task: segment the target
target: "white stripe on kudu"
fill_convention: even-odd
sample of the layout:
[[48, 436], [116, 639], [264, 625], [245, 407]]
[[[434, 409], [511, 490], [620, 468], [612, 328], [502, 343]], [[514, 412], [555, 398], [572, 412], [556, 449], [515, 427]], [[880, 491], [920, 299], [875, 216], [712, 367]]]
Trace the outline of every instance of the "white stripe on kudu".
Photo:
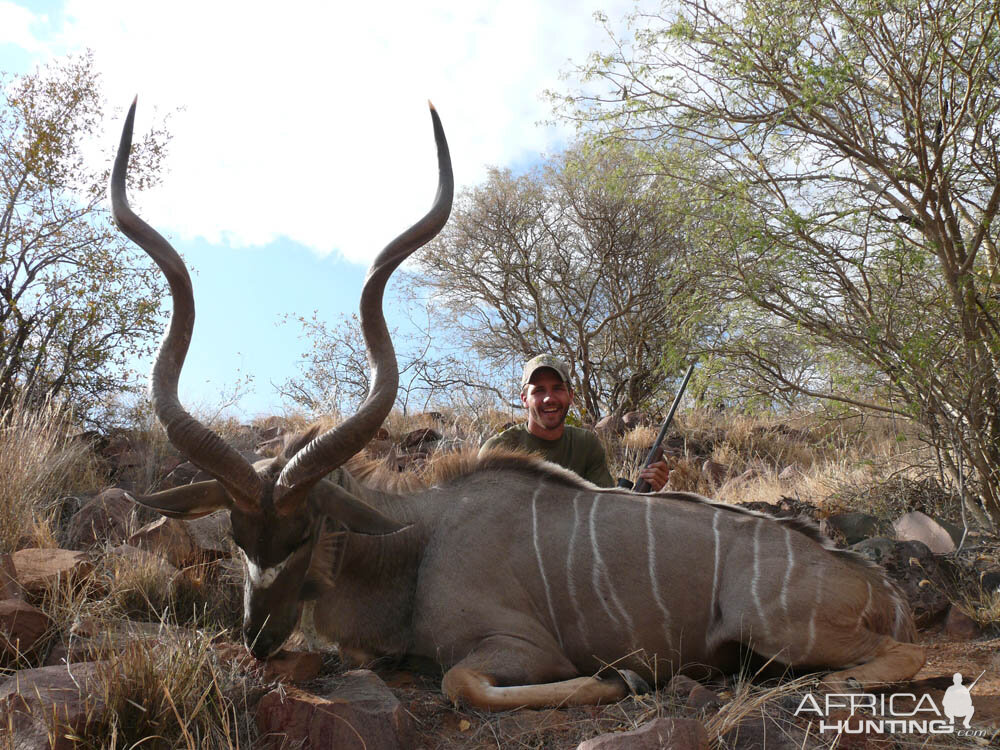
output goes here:
[[751, 583], [751, 592], [759, 622], [763, 632], [764, 640], [770, 641], [770, 630], [760, 595], [759, 587], [761, 574], [761, 568], [760, 564], [761, 558], [760, 531], [763, 524], [763, 519], [757, 519], [754, 525], [753, 546], [753, 575]]
[[656, 560], [655, 537], [653, 533], [652, 514], [652, 500], [648, 495], [645, 499], [646, 504], [645, 515], [647, 538], [647, 554], [648, 568], [654, 600], [663, 616], [663, 627], [666, 638], [668, 649], [672, 649], [672, 643], [670, 627], [671, 621], [670, 614], [662, 598], [656, 567]]
[[601, 596], [599, 579], [603, 577], [610, 599], [624, 620], [630, 637], [634, 638], [634, 627], [631, 618], [621, 602], [614, 588], [598, 547], [596, 517], [596, 513], [602, 495], [595, 495], [589, 517], [589, 523], [594, 563], [592, 580], [594, 584], [595, 591], [610, 619], [620, 626], [622, 621], [612, 613], [605, 598]]
[[795, 564], [794, 551], [792, 545], [791, 532], [786, 525], [782, 527], [784, 533], [787, 558], [780, 596], [780, 601], [783, 615], [786, 619], [789, 615], [789, 610], [787, 596]]
[[585, 629], [585, 619], [577, 595], [574, 574], [574, 556], [578, 529], [580, 525], [580, 518], [578, 502], [581, 492], [577, 492], [573, 499], [574, 519], [569, 541], [566, 564], [567, 582], [567, 591], [577, 619], [578, 628], [586, 649], [590, 650]]
[[[712, 623], [714, 618], [714, 614], [717, 607], [717, 599], [719, 580], [721, 547], [720, 543], [719, 526], [720, 510], [714, 509], [712, 525], [713, 537], [713, 558], [714, 562], [712, 588], [709, 604], [709, 615], [707, 622]], [[711, 629], [709, 627], [705, 632], [706, 640]]]
[[555, 634], [561, 648], [563, 647], [563, 643], [553, 605], [550, 587], [545, 571], [539, 542], [537, 508], [537, 498], [544, 484], [540, 484], [533, 494], [531, 503], [532, 523], [532, 536], [539, 572], [544, 588], [546, 600]]

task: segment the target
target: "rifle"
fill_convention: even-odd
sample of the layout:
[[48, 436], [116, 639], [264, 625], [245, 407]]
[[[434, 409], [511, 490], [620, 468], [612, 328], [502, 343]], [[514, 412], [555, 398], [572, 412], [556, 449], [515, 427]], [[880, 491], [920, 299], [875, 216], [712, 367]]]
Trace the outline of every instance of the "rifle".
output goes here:
[[[696, 363], [692, 363], [685, 374], [674, 400], [653, 445], [646, 458], [642, 468], [648, 467], [662, 456], [662, 443], [666, 436], [683, 394], [694, 370]], [[652, 488], [646, 480], [640, 478], [633, 487], [633, 491], [641, 493], [649, 492]]]

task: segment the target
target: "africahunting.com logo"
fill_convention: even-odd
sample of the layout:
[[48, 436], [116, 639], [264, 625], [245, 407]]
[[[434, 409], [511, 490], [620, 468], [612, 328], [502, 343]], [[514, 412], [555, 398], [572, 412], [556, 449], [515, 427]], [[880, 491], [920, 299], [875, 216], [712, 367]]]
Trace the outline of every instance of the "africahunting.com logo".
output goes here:
[[796, 716], [818, 719], [820, 733], [833, 732], [847, 734], [954, 734], [960, 736], [986, 736], [986, 730], [971, 728], [971, 720], [975, 711], [971, 694], [972, 690], [986, 670], [969, 685], [965, 687], [961, 673], [954, 673], [953, 683], [946, 691], [939, 704], [928, 694], [901, 693], [883, 694], [859, 693], [832, 693], [817, 697], [810, 693], [804, 696], [795, 712]]

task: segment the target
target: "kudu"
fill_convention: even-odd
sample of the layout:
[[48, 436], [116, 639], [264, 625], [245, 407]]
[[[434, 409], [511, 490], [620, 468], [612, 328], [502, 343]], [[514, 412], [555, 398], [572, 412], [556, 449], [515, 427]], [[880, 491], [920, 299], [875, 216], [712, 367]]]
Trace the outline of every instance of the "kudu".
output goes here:
[[415, 657], [444, 667], [443, 689], [451, 699], [490, 709], [603, 702], [621, 699], [645, 680], [659, 683], [683, 668], [735, 669], [740, 647], [789, 666], [839, 669], [828, 677], [829, 684], [891, 682], [911, 677], [923, 663], [923, 649], [911, 643], [915, 630], [906, 602], [879, 569], [853, 554], [832, 549], [808, 523], [764, 516], [683, 493], [639, 495], [616, 489], [600, 489], [559, 467], [535, 459], [498, 454], [472, 458], [446, 482], [406, 497], [363, 486], [341, 467], [371, 439], [392, 407], [398, 384], [397, 363], [382, 312], [383, 291], [390, 274], [405, 258], [440, 232], [451, 210], [453, 180], [447, 143], [437, 113], [432, 110], [440, 182], [432, 209], [420, 221], [388, 245], [375, 260], [361, 294], [360, 313], [373, 374], [369, 396], [356, 414], [325, 433], [310, 432], [288, 445], [280, 457], [251, 464], [181, 407], [176, 388], [193, 327], [194, 307], [190, 280], [181, 259], [166, 241], [129, 209], [124, 191], [135, 107], [132, 103], [111, 177], [113, 216], [120, 229], [152, 257], [168, 279], [173, 301], [173, 314], [150, 378], [154, 409], [174, 446], [215, 479], [133, 498], [168, 517], [192, 518], [226, 508], [246, 564], [244, 636], [253, 654], [264, 659], [279, 649], [297, 626], [306, 601], [311, 601], [313, 632], [349, 651]]

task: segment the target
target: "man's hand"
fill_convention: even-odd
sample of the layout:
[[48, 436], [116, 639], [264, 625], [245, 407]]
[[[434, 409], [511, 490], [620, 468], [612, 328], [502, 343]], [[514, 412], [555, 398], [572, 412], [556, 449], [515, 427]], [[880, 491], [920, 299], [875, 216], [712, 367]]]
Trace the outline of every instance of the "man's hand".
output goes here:
[[669, 469], [665, 461], [659, 460], [642, 469], [639, 473], [639, 478], [645, 480], [650, 486], [652, 492], [658, 492], [666, 485], [669, 477]]

